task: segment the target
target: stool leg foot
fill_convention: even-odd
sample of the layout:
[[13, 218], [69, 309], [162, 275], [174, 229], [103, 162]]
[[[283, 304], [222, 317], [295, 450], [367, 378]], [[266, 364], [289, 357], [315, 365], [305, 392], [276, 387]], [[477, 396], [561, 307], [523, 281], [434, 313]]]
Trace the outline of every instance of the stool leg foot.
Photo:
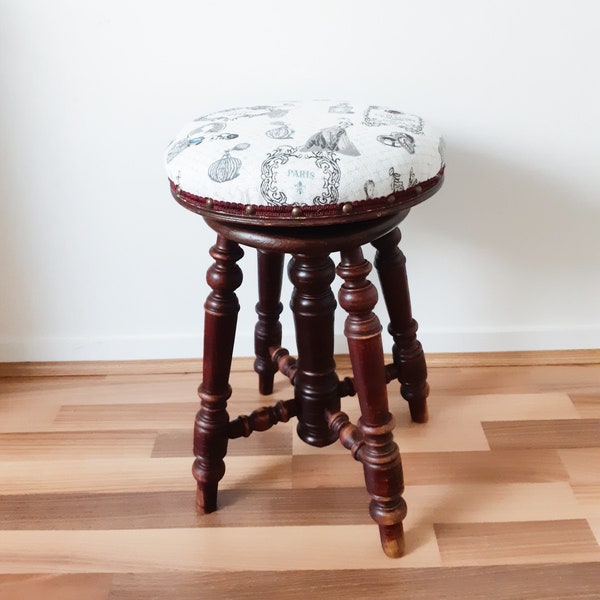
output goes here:
[[210, 482], [202, 483], [198, 482], [196, 492], [196, 511], [200, 514], [208, 514], [217, 510], [217, 503], [218, 481], [212, 481]]
[[381, 544], [385, 554], [391, 558], [399, 558], [405, 554], [405, 540], [404, 538], [403, 523], [389, 526], [383, 525], [379, 525]]
[[238, 288], [242, 281], [242, 271], [236, 263], [243, 255], [243, 250], [236, 244], [219, 235], [216, 243], [209, 251], [215, 262], [207, 271], [207, 281], [212, 290], [205, 303], [203, 372], [203, 379], [198, 391], [200, 399], [200, 409], [196, 416], [194, 432], [194, 448], [195, 460], [192, 471], [197, 483], [196, 505], [199, 512], [213, 512], [217, 506], [217, 491], [218, 483], [225, 473], [224, 458], [227, 452], [229, 416], [226, 409], [231, 390], [228, 382], [239, 306], [234, 290]]
[[416, 336], [418, 325], [412, 316], [410, 298], [404, 255], [398, 247], [401, 236], [400, 230], [398, 228], [372, 243], [377, 250], [375, 264], [380, 280], [383, 294], [390, 320], [389, 331], [394, 340], [393, 355], [395, 364], [398, 370], [398, 379], [401, 385], [401, 395], [408, 401], [412, 420], [421, 423], [426, 422], [428, 418], [427, 405], [426, 401], [429, 391], [425, 358], [422, 347]]
[[361, 248], [342, 253], [337, 272], [344, 281], [339, 293], [340, 305], [348, 312], [345, 327], [355, 384], [362, 415], [357, 425], [365, 442], [355, 456], [363, 465], [366, 487], [371, 498], [370, 515], [379, 525], [382, 545], [385, 553], [392, 557], [400, 557], [404, 551], [402, 522], [406, 514], [406, 504], [402, 497], [403, 488], [403, 475], [399, 450], [392, 437], [394, 421], [388, 407], [387, 391], [381, 334], [381, 325], [377, 317], [372, 311], [377, 301], [377, 290], [366, 278], [372, 267], [363, 257]]
[[274, 374], [278, 371], [277, 366], [272, 360], [269, 348], [281, 346], [282, 331], [279, 316], [283, 308], [280, 299], [282, 283], [284, 254], [257, 250], [258, 274], [258, 286], [259, 300], [256, 306], [258, 318], [255, 329], [255, 357], [254, 368], [259, 378], [259, 390], [262, 395], [270, 395], [273, 391]]

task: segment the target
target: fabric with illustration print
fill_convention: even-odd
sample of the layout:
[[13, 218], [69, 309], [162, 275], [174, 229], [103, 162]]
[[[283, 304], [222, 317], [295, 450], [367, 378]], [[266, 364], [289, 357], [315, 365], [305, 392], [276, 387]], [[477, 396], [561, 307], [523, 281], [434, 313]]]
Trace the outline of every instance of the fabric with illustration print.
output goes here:
[[228, 109], [205, 115], [190, 122], [168, 146], [166, 154], [167, 175], [182, 191], [200, 197], [247, 205], [282, 206], [315, 206], [367, 200], [406, 190], [436, 176], [444, 167], [444, 140], [428, 123], [418, 116], [387, 107], [320, 100], [308, 102], [293, 102]]

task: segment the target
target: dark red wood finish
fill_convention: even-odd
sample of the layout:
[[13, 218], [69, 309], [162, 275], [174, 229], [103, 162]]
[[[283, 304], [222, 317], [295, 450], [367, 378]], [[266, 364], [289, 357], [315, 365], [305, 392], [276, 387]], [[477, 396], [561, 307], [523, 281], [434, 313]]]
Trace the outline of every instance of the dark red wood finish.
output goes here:
[[377, 250], [375, 265], [379, 275], [383, 295], [390, 319], [388, 330], [394, 339], [393, 355], [395, 364], [398, 370], [398, 380], [401, 385], [401, 394], [408, 401], [413, 421], [421, 423], [426, 422], [428, 417], [426, 399], [429, 392], [426, 363], [422, 347], [416, 336], [418, 325], [412, 316], [405, 257], [398, 245], [401, 239], [400, 229], [396, 228], [389, 233], [373, 242]]
[[199, 512], [209, 513], [217, 509], [217, 491], [218, 483], [225, 473], [225, 465], [223, 460], [227, 451], [229, 418], [226, 410], [227, 402], [231, 394], [229, 379], [239, 304], [234, 291], [241, 285], [243, 276], [240, 268], [236, 263], [244, 254], [237, 243], [230, 241], [219, 235], [216, 244], [211, 248], [210, 253], [215, 262], [207, 271], [207, 282], [212, 290], [205, 303], [203, 379], [198, 391], [200, 399], [200, 409], [196, 417], [194, 433], [194, 454], [196, 458], [193, 467], [193, 474], [197, 482], [196, 506]]
[[382, 547], [388, 556], [395, 557], [404, 554], [404, 542], [402, 521], [406, 515], [406, 504], [401, 496], [403, 489], [403, 476], [399, 450], [392, 437], [394, 421], [388, 407], [385, 367], [382, 344], [380, 321], [372, 311], [377, 301], [377, 289], [366, 279], [372, 267], [364, 258], [360, 247], [350, 251], [343, 251], [337, 273], [344, 281], [339, 293], [339, 303], [348, 313], [344, 330], [348, 343], [354, 381], [354, 387], [358, 396], [361, 412], [358, 428], [363, 436], [364, 444], [355, 457], [362, 461], [367, 489], [371, 497], [370, 515], [379, 524]]
[[335, 276], [335, 269], [332, 260], [327, 256], [296, 255], [290, 262], [289, 276], [294, 288], [290, 305], [294, 315], [298, 353], [297, 372], [295, 376], [295, 396], [300, 406], [299, 419], [297, 431], [302, 440], [313, 446], [325, 446], [334, 442], [338, 439], [329, 428], [325, 411], [337, 412], [340, 406], [339, 381], [335, 371], [335, 363], [333, 357], [334, 314], [336, 302], [330, 286]]
[[[412, 317], [404, 256], [397, 246], [401, 236], [397, 226], [409, 211], [404, 209], [362, 222], [328, 221], [325, 226], [265, 226], [204, 214], [207, 223], [218, 233], [217, 242], [210, 252], [215, 260], [206, 277], [212, 290], [206, 302], [205, 339], [203, 381], [199, 390], [201, 405], [196, 421], [194, 445], [196, 458], [193, 471], [198, 483], [198, 511], [215, 511], [218, 481], [223, 477], [227, 439], [246, 436], [297, 416], [299, 437], [313, 446], [324, 446], [339, 440], [363, 466], [366, 486], [371, 498], [370, 514], [379, 526], [383, 549], [388, 556], [397, 557], [404, 553], [403, 521], [407, 508], [402, 496], [404, 483], [399, 450], [392, 437], [394, 421], [388, 409], [387, 383], [397, 376], [403, 396], [408, 400], [413, 421], [424, 422], [427, 417], [427, 388], [425, 359], [416, 335], [416, 322]], [[278, 370], [288, 377], [294, 388], [294, 397], [230, 421], [225, 408], [231, 392], [228, 382], [238, 308], [235, 292], [243, 277], [236, 262], [243, 255], [239, 243], [258, 249], [259, 300], [256, 307], [258, 318], [255, 330], [255, 368], [259, 378], [259, 389], [264, 395], [273, 391], [273, 376]], [[340, 305], [347, 313], [345, 329], [354, 377], [338, 380], [333, 355], [335, 296], [330, 288], [336, 273], [330, 253], [342, 252], [337, 273], [343, 281], [339, 294]], [[394, 364], [384, 364], [380, 322], [373, 310], [377, 301], [377, 290], [367, 278], [373, 266], [364, 258], [361, 246], [371, 242], [377, 249], [376, 265], [390, 319], [389, 331], [394, 336]], [[294, 288], [290, 304], [294, 318], [299, 358], [295, 359], [281, 346], [280, 301], [284, 255], [292, 255], [287, 271]], [[355, 426], [340, 409], [340, 397], [357, 394], [362, 416]]]
[[284, 255], [282, 253], [257, 250], [258, 272], [258, 284], [259, 300], [256, 306], [258, 320], [255, 329], [255, 360], [254, 367], [259, 376], [259, 390], [262, 395], [272, 394], [274, 375], [278, 370], [271, 357], [270, 348], [280, 346], [282, 331], [279, 316], [283, 308], [280, 298], [282, 284]]
[[171, 193], [178, 202], [189, 210], [205, 217], [231, 223], [235, 225], [292, 228], [300, 226], [308, 229], [328, 225], [335, 225], [341, 222], [349, 223], [354, 222], [361, 223], [384, 216], [406, 211], [435, 194], [443, 184], [445, 167], [443, 166], [435, 176], [405, 190], [395, 191], [386, 196], [366, 200], [362, 198], [351, 201], [331, 204], [299, 206], [293, 203], [278, 205], [250, 204], [236, 203], [198, 196], [182, 190], [176, 182], [170, 181]]

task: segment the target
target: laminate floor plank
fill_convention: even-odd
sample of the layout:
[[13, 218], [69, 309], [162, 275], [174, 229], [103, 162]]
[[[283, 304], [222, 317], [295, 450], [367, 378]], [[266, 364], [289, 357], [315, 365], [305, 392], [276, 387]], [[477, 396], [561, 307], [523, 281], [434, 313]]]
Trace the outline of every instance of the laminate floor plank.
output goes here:
[[[254, 434], [247, 438], [232, 439], [228, 443], [227, 455], [251, 455], [255, 456], [272, 455], [290, 455], [292, 451], [292, 442], [294, 434], [295, 423], [289, 422], [279, 424], [263, 434]], [[155, 443], [152, 449], [152, 457], [158, 458], [173, 457], [190, 457], [192, 453], [192, 441], [189, 431], [181, 430], [173, 430], [166, 432], [160, 432], [156, 437]]]
[[574, 494], [581, 506], [586, 517], [600, 517], [600, 483], [580, 483], [571, 485]]
[[87, 430], [93, 428], [99, 431], [117, 429], [143, 429], [156, 428], [169, 429], [190, 427], [199, 406], [196, 402], [155, 402], [157, 403], [131, 404], [104, 404], [62, 405], [54, 422], [54, 430], [70, 431], [79, 428]]
[[35, 599], [52, 600], [108, 600], [112, 584], [112, 574], [87, 574], [83, 573], [71, 574], [54, 574], [43, 573], [39, 574], [13, 575], [0, 575], [0, 600], [31, 600]]
[[429, 379], [432, 389], [443, 395], [485, 395], [490, 393], [507, 394], [550, 393], [583, 394], [600, 394], [600, 363], [585, 365], [554, 365], [483, 367], [434, 368], [429, 370]]
[[[519, 482], [536, 483], [568, 480], [568, 474], [556, 450], [505, 450], [458, 452], [427, 452], [418, 453], [401, 451], [401, 455], [405, 480], [412, 485], [423, 485], [441, 483], [480, 483]], [[362, 472], [359, 466], [349, 470], [343, 462], [352, 458], [346, 450], [346, 455], [295, 455], [293, 459], [294, 479], [301, 479], [306, 486], [315, 487], [332, 485], [341, 477], [354, 477], [354, 473]], [[348, 480], [344, 478], [344, 483], [349, 484]]]
[[263, 520], [268, 513], [268, 527], [317, 525], [370, 524], [371, 520], [368, 511], [368, 497], [365, 490], [361, 488], [291, 489], [222, 490], [219, 496], [219, 511], [206, 515], [196, 515], [194, 508], [195, 493], [192, 488], [182, 491], [140, 492], [93, 494], [88, 493], [0, 496], [1, 530], [81, 530], [152, 529], [205, 527], [243, 527], [254, 526]]
[[[186, 402], [141, 402], [133, 403], [61, 404], [53, 424], [53, 429], [62, 431], [77, 428], [89, 428], [93, 425], [96, 430], [101, 430], [118, 428], [123, 429], [146, 429], [150, 428], [169, 429], [188, 429], [193, 423], [195, 415], [199, 407], [199, 400]], [[233, 419], [239, 413], [247, 413], [261, 406], [272, 404], [268, 399], [260, 399], [255, 392], [248, 395], [245, 400], [240, 398], [235, 402], [229, 402], [228, 411]]]
[[584, 510], [585, 515], [589, 517], [600, 517], [600, 448], [577, 448], [573, 449], [563, 449], [559, 451], [561, 459], [567, 470], [573, 491], [580, 504]]
[[597, 517], [588, 519], [588, 524], [589, 522], [590, 527], [594, 534], [598, 543], [600, 544], [600, 516]]
[[34, 432], [38, 431], [42, 432], [50, 430], [58, 412], [60, 410], [60, 406], [54, 398], [50, 399], [40, 400], [36, 402], [20, 401], [13, 401], [9, 395], [6, 395], [0, 399], [0, 413], [2, 417], [0, 420], [0, 433], [29, 432]]
[[597, 600], [600, 587], [600, 572], [593, 563], [512, 565], [450, 568], [446, 567], [403, 569], [356, 570], [272, 571], [261, 573], [258, 580], [253, 572], [190, 573], [117, 574], [114, 578], [110, 596], [111, 600], [137, 600], [141, 598], [176, 598], [180, 600], [198, 600], [200, 593], [203, 600], [274, 598], [289, 600], [344, 598], [377, 598], [383, 600], [485, 600], [558, 600], [567, 598], [575, 600]]
[[[292, 564], [295, 570], [315, 570], [323, 567], [323, 556], [327, 557], [327, 567], [333, 569], [392, 569], [436, 566], [441, 563], [433, 527], [424, 525], [414, 531], [407, 543], [408, 552], [401, 562], [390, 560], [380, 551], [378, 528], [369, 525], [282, 527], [184, 528], [172, 529], [124, 530], [4, 531], [0, 539], [0, 573], [24, 574], [49, 572], [65, 574], [70, 573], [108, 573], [151, 572], [162, 570], [207, 572], [228, 570], [233, 568], [253, 571], [288, 570]], [[360, 544], [360, 552], [356, 545], [358, 540], [373, 540], [372, 544]]]
[[[1, 529], [124, 529], [141, 528], [249, 526], [262, 522], [267, 526], [316, 524], [333, 525], [371, 522], [368, 516], [368, 499], [361, 479], [356, 480], [358, 487], [347, 488], [315, 487], [287, 489], [283, 488], [224, 488], [219, 495], [219, 511], [198, 517], [193, 508], [194, 490], [190, 485], [184, 490], [146, 491], [94, 493], [45, 493], [0, 496], [0, 507], [3, 518], [0, 523]], [[481, 522], [501, 520], [508, 515], [514, 520], [522, 521], [559, 518], [584, 518], [587, 514], [574, 495], [571, 486], [564, 482], [532, 484], [463, 484], [409, 485], [404, 495], [409, 505], [406, 528], [439, 519], [448, 522]]]
[[577, 483], [584, 482], [596, 482], [600, 483], [600, 447], [587, 447], [585, 448], [567, 448], [559, 450], [559, 455], [568, 472], [570, 480]]
[[[510, 394], [511, 402], [506, 402], [506, 396], [497, 394], [485, 394], [478, 396], [442, 396], [433, 392], [428, 401], [430, 417], [426, 424], [411, 423], [407, 404], [400, 396], [398, 391], [394, 392], [390, 386], [390, 411], [395, 415], [396, 425], [394, 433], [401, 452], [472, 451], [490, 449], [489, 442], [481, 425], [482, 421], [525, 421], [538, 418], [540, 414], [556, 420], [577, 420], [582, 417], [567, 394]], [[294, 454], [344, 454], [348, 452], [339, 443], [322, 449], [306, 445], [296, 436], [293, 441]], [[342, 399], [342, 410], [347, 413], [352, 421], [356, 423], [360, 414], [355, 398]]]
[[122, 431], [118, 430], [100, 431], [83, 431], [0, 433], [0, 455], [3, 460], [39, 460], [50, 461], [66, 459], [76, 456], [80, 458], [121, 458], [125, 454], [130, 457], [147, 457], [151, 456], [157, 435], [157, 431]]
[[529, 484], [522, 483], [468, 484], [407, 485], [404, 496], [408, 505], [407, 527], [417, 523], [454, 522], [502, 522], [506, 520], [519, 521], [584, 519], [588, 515], [575, 496], [571, 486], [566, 482]]
[[559, 449], [570, 448], [589, 448], [600, 447], [600, 419], [540, 419], [525, 421], [505, 421], [483, 422], [482, 425], [486, 436], [492, 449], [506, 449], [555, 448]]
[[[124, 458], [117, 461], [109, 459], [77, 459], [54, 461], [0, 461], [0, 494], [81, 492], [100, 493], [146, 491], [190, 490], [191, 464], [190, 458], [150, 458], [146, 459]], [[291, 456], [264, 456], [259, 463], [251, 456], [232, 456], [227, 458], [227, 478], [223, 480], [221, 488], [291, 488]]]
[[492, 523], [436, 523], [435, 529], [443, 564], [449, 566], [469, 564], [513, 564], [576, 561], [596, 562], [600, 569], [600, 549], [586, 520], [556, 520], [549, 521], [512, 522]]
[[593, 394], [570, 394], [571, 400], [579, 412], [582, 418], [600, 418], [600, 392]]

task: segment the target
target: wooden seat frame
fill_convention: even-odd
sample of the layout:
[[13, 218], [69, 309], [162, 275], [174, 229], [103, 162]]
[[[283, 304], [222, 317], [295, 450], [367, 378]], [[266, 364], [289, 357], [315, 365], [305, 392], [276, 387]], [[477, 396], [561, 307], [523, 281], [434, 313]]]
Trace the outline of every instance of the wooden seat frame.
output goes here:
[[[206, 275], [211, 291], [205, 303], [203, 378], [198, 390], [201, 405], [195, 419], [193, 474], [197, 482], [196, 508], [200, 514], [216, 511], [218, 483], [224, 477], [228, 440], [267, 430], [277, 423], [297, 417], [297, 433], [308, 444], [322, 448], [339, 440], [363, 466], [366, 487], [371, 499], [370, 515], [379, 526], [382, 547], [387, 556], [400, 557], [405, 551], [403, 524], [406, 508], [400, 452], [391, 434], [395, 424], [388, 405], [387, 384], [397, 378], [402, 396], [408, 401], [412, 420], [419, 423], [427, 422], [427, 370], [422, 347], [416, 336], [417, 324], [412, 315], [404, 255], [398, 246], [401, 236], [398, 226], [414, 205], [432, 195], [443, 183], [440, 175], [426, 186], [410, 190], [410, 206], [392, 206], [364, 220], [328, 218], [315, 224], [237, 218], [192, 204], [172, 185], [173, 196], [184, 206], [202, 215], [209, 226], [217, 233], [217, 242], [209, 251], [214, 261]], [[255, 329], [255, 370], [258, 374], [260, 394], [272, 394], [275, 373], [282, 372], [294, 387], [294, 397], [230, 420], [226, 404], [232, 393], [229, 381], [239, 305], [235, 290], [242, 284], [243, 274], [237, 262], [245, 254], [239, 244], [257, 249], [258, 279], [257, 323]], [[337, 304], [331, 288], [336, 272], [343, 282], [338, 294], [339, 305], [347, 312], [344, 331], [347, 339], [353, 377], [337, 378], [334, 359], [334, 314]], [[373, 311], [379, 294], [368, 278], [373, 265], [363, 257], [362, 246], [370, 243], [377, 249], [375, 263], [390, 322], [388, 330], [393, 337], [393, 363], [385, 365], [380, 321]], [[280, 301], [285, 255], [291, 255], [287, 271], [294, 287], [290, 304], [294, 318], [298, 356], [296, 360], [281, 346]], [[340, 408], [340, 398], [357, 394], [361, 416], [355, 425]], [[336, 270], [330, 255], [339, 251], [340, 260]]]

